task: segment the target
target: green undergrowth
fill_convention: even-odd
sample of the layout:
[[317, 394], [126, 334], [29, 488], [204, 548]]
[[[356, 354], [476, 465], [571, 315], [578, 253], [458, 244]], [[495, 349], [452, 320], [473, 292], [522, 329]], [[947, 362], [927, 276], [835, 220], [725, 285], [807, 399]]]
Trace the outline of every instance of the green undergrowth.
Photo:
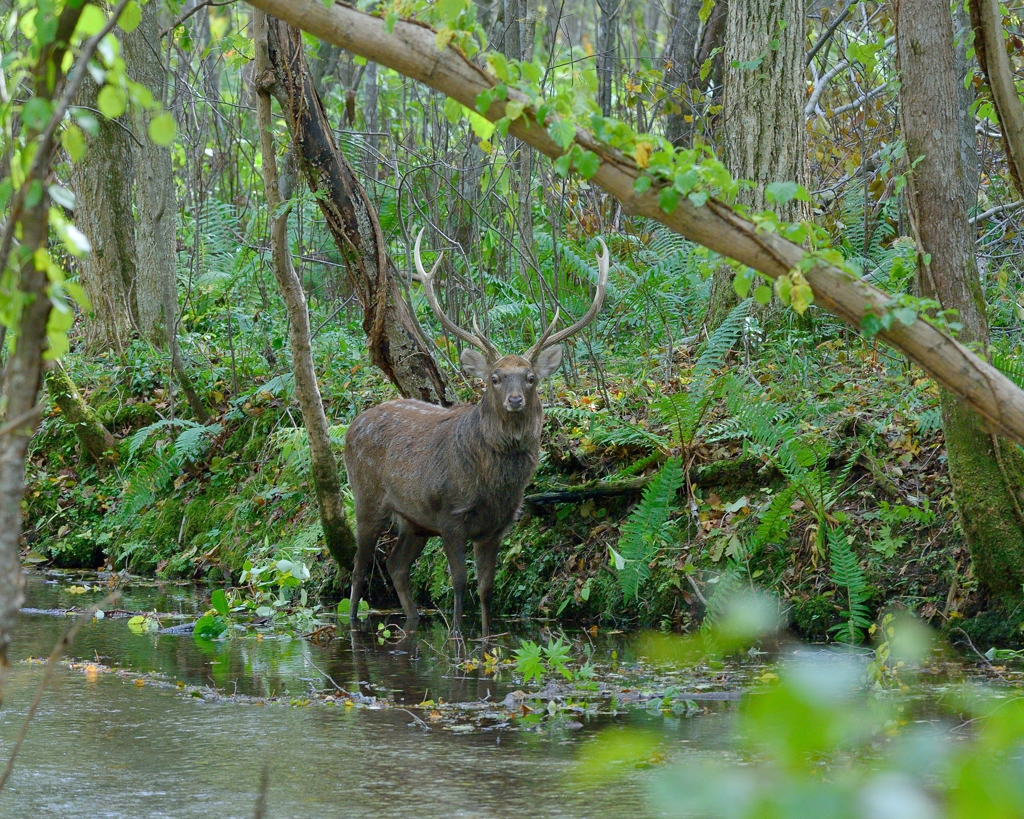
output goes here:
[[[861, 641], [883, 608], [904, 608], [953, 629], [983, 608], [953, 508], [942, 440], [937, 387], [916, 368], [812, 307], [803, 317], [742, 302], [710, 336], [702, 330], [713, 256], [660, 229], [617, 237], [607, 306], [586, 336], [567, 345], [567, 364], [542, 391], [547, 407], [541, 462], [520, 521], [510, 532], [500, 555], [493, 606], [497, 616], [547, 618], [626, 628], [690, 629], [716, 619], [725, 590], [751, 584], [770, 588], [783, 600], [792, 627], [807, 638]], [[316, 599], [328, 606], [347, 593], [347, 569], [335, 566], [325, 552], [309, 478], [309, 453], [292, 387], [283, 310], [266, 293], [253, 251], [223, 238], [210, 256], [234, 274], [199, 276], [182, 316], [182, 358], [212, 420], [198, 424], [171, 374], [169, 356], [135, 341], [120, 355], [73, 350], [64, 363], [79, 389], [118, 442], [118, 461], [100, 468], [86, 462], [56, 409], [48, 409], [31, 454], [27, 478], [27, 560], [227, 583], [252, 602], [265, 593], [252, 583], [278, 565], [302, 566], [302, 580], [275, 597], [275, 612]], [[311, 297], [315, 364], [338, 454], [346, 425], [359, 411], [396, 395], [366, 359], [360, 316]], [[541, 269], [577, 315], [589, 302], [593, 241], [585, 236], [555, 241], [538, 233]], [[475, 270], [487, 290], [492, 336], [502, 350], [519, 349], [536, 319], [528, 301], [507, 282]], [[421, 605], [451, 610], [451, 591], [442, 550], [432, 542], [414, 568], [414, 589]], [[382, 562], [390, 543], [383, 542], [370, 575], [369, 598], [377, 608], [398, 606]], [[1011, 375], [1021, 368], [1018, 350], [1002, 342], [995, 363]], [[873, 262], [899, 287], [895, 251]], [[473, 400], [473, 386], [454, 378], [463, 400]], [[429, 307], [417, 299], [420, 322], [430, 326]], [[440, 344], [441, 359], [456, 361], [458, 350]], [[338, 287], [312, 277], [311, 288]], [[230, 222], [229, 210], [206, 215]]]
[[[653, 357], [627, 379], [626, 362], [608, 361], [604, 391], [580, 379], [571, 386], [559, 379], [546, 426], [541, 468], [529, 494], [605, 484], [627, 487], [621, 495], [561, 503], [527, 503], [524, 518], [510, 533], [501, 554], [493, 606], [498, 616], [543, 617], [607, 625], [689, 629], [714, 615], [717, 590], [749, 582], [774, 589], [785, 602], [793, 628], [811, 638], [859, 641], [882, 606], [902, 606], [943, 622], [971, 611], [973, 583], [949, 498], [932, 382], [894, 358], [828, 325], [791, 328], [786, 344], [797, 344], [801, 355], [786, 354], [776, 341], [765, 342], [752, 364], [736, 366], [735, 353], [722, 353], [722, 367], [709, 369], [700, 349], [677, 349], [671, 368]], [[119, 460], [105, 471], [81, 463], [72, 437], [55, 412], [48, 413], [31, 457], [28, 541], [33, 554], [63, 566], [106, 566], [122, 571], [238, 583], [247, 564], [288, 558], [310, 566], [309, 593], [332, 600], [345, 593], [345, 579], [325, 554], [308, 479], [308, 454], [286, 379], [269, 380], [231, 399], [224, 394], [216, 420], [205, 426], [172, 415], [164, 388], [127, 383], [128, 369], [73, 370], [88, 399], [120, 439]], [[339, 453], [345, 424], [362, 406], [390, 396], [372, 369], [343, 370], [349, 395], [373, 396], [362, 402], [328, 401]], [[443, 552], [435, 541], [415, 566], [414, 582], [421, 604], [448, 609], [452, 596]], [[371, 598], [378, 607], [396, 605], [381, 559], [371, 575]], [[346, 395], [340, 385], [324, 381], [325, 396]], [[215, 404], [219, 384], [205, 394]]]

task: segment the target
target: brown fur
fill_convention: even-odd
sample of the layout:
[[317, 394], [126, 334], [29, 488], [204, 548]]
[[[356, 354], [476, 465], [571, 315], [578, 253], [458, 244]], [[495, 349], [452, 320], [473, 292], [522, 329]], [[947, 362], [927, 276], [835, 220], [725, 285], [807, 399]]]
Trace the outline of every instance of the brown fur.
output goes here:
[[442, 537], [454, 589], [453, 632], [461, 630], [462, 599], [466, 583], [465, 545], [473, 541], [484, 637], [489, 633], [491, 596], [497, 553], [502, 537], [514, 521], [538, 462], [543, 415], [538, 391], [541, 381], [559, 367], [562, 348], [555, 346], [538, 354], [534, 363], [518, 356], [505, 356], [492, 363], [475, 350], [466, 349], [461, 359], [466, 372], [483, 379], [487, 387], [479, 404], [444, 408], [412, 399], [390, 401], [362, 412], [351, 424], [346, 435], [345, 464], [355, 501], [357, 549], [352, 579], [351, 615], [354, 626], [370, 560], [379, 537], [393, 527], [399, 539], [386, 565], [412, 629], [418, 617], [409, 582], [410, 568], [431, 536]]

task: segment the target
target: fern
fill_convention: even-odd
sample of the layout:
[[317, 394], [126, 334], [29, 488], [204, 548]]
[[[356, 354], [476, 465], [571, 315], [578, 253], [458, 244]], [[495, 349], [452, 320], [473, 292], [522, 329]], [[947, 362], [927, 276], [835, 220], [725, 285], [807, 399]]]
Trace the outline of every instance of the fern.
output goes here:
[[862, 642], [865, 630], [871, 626], [870, 613], [866, 603], [870, 598], [870, 590], [863, 571], [850, 544], [850, 540], [840, 528], [828, 529], [827, 537], [830, 554], [832, 582], [844, 591], [847, 606], [842, 613], [845, 622], [832, 627], [831, 631], [835, 633], [838, 640], [852, 644]]
[[770, 543], [779, 544], [783, 543], [788, 536], [790, 528], [791, 506], [796, 494], [796, 488], [792, 483], [774, 496], [762, 514], [755, 532], [755, 541], [762, 546]]
[[693, 443], [712, 402], [716, 396], [716, 387], [721, 382], [715, 371], [721, 368], [729, 352], [741, 336], [752, 302], [747, 299], [734, 307], [708, 340], [696, 362], [692, 381], [684, 391], [661, 397], [653, 406], [661, 421], [672, 427], [680, 444], [688, 447]]
[[994, 353], [992, 357], [992, 364], [1019, 387], [1024, 389], [1024, 363], [1018, 359], [998, 353]]
[[681, 458], [673, 458], [666, 462], [659, 474], [645, 487], [640, 503], [631, 513], [622, 527], [617, 549], [611, 549], [619, 584], [626, 602], [638, 599], [641, 586], [650, 576], [649, 564], [666, 540], [665, 528], [672, 510], [677, 493], [683, 482], [683, 470]]

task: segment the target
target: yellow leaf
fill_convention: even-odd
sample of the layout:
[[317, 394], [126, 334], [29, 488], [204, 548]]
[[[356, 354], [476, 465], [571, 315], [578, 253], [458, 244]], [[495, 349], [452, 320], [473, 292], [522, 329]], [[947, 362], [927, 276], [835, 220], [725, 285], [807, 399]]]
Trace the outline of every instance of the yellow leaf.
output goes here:
[[635, 147], [633, 155], [636, 164], [641, 168], [647, 168], [650, 156], [653, 146], [650, 142], [643, 141], [638, 143]]

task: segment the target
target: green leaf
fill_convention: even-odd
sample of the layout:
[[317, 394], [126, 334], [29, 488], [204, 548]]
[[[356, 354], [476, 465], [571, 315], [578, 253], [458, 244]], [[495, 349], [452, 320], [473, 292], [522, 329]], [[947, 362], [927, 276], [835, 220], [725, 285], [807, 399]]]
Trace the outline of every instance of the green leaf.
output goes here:
[[753, 297], [757, 303], [763, 306], [769, 302], [771, 298], [772, 292], [771, 288], [765, 285], [760, 285], [753, 291]]
[[640, 196], [646, 192], [651, 187], [653, 180], [651, 176], [645, 174], [640, 176], [635, 180], [634, 187], [634, 195]]
[[575, 162], [577, 171], [584, 179], [589, 180], [596, 174], [600, 167], [601, 162], [597, 154], [586, 149], [579, 158]]
[[76, 26], [75, 33], [83, 38], [87, 38], [96, 34], [103, 29], [107, 22], [107, 16], [99, 7], [89, 2], [84, 8]]
[[193, 633], [194, 638], [199, 639], [214, 640], [219, 638], [227, 631], [228, 625], [221, 616], [210, 614], [206, 614], [197, 621], [194, 628]]
[[32, 97], [23, 105], [21, 114], [23, 123], [31, 130], [38, 132], [43, 130], [48, 122], [52, 114], [52, 108], [51, 104], [48, 100], [38, 97]]
[[687, 198], [694, 207], [703, 207], [706, 203], [710, 195], [705, 191], [695, 191], [697, 192], [690, 193]]
[[142, 16], [141, 10], [136, 1], [132, 0], [126, 6], [118, 19], [118, 25], [123, 31], [127, 33], [136, 29], [141, 22]]
[[492, 88], [480, 92], [475, 99], [475, 109], [481, 114], [486, 114], [495, 99], [495, 90]]
[[911, 307], [901, 307], [892, 311], [892, 315], [904, 325], [909, 327], [917, 320], [918, 316], [917, 311]]
[[514, 99], [507, 101], [505, 109], [505, 115], [509, 120], [513, 121], [522, 115], [526, 104], [519, 100]]
[[163, 146], [169, 146], [173, 143], [176, 133], [176, 124], [172, 114], [164, 112], [158, 115], [151, 120], [148, 127], [149, 138], [156, 144]]
[[699, 176], [696, 169], [691, 168], [677, 174], [674, 181], [674, 187], [680, 195], [688, 195], [699, 181]]
[[212, 592], [211, 599], [211, 605], [217, 612], [219, 614], [225, 617], [228, 616], [229, 610], [226, 595], [223, 589], [216, 589]]
[[108, 85], [105, 85], [100, 91], [97, 98], [97, 105], [101, 112], [108, 118], [113, 119], [119, 117], [125, 112], [127, 104], [127, 97], [126, 93], [123, 89]]
[[569, 153], [564, 154], [554, 161], [553, 166], [556, 173], [559, 177], [564, 178], [568, 175], [571, 162], [571, 154]]
[[80, 128], [76, 125], [72, 124], [68, 124], [61, 133], [61, 141], [64, 148], [67, 152], [72, 162], [77, 162], [85, 155], [86, 145], [84, 136]]
[[674, 211], [678, 203], [678, 193], [674, 187], [664, 187], [659, 191], [658, 196], [659, 206], [663, 212], [670, 214]]
[[575, 126], [571, 120], [563, 118], [555, 121], [550, 124], [547, 129], [548, 133], [558, 146], [564, 150], [568, 150], [575, 140], [576, 132]]
[[797, 196], [799, 187], [796, 182], [789, 181], [787, 182], [774, 182], [767, 185], [766, 190], [766, 201], [780, 204], [784, 204], [789, 202]]

